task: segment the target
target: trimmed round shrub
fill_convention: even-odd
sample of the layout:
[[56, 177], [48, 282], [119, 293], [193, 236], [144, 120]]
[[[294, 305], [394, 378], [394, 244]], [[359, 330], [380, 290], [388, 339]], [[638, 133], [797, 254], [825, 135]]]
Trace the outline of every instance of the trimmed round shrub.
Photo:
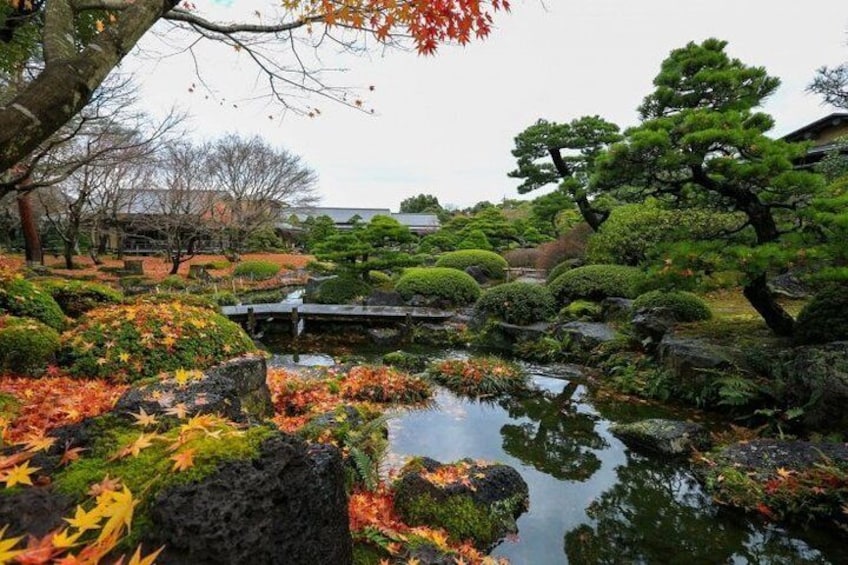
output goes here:
[[375, 270], [368, 271], [368, 279], [370, 283], [376, 286], [383, 287], [391, 287], [391, 277], [384, 272]]
[[344, 304], [349, 302], [358, 297], [362, 297], [368, 295], [371, 290], [370, 285], [360, 279], [350, 276], [340, 276], [323, 282], [319, 287], [315, 301], [321, 304]]
[[663, 308], [669, 310], [673, 315], [675, 319], [681, 322], [691, 322], [711, 319], [712, 314], [706, 302], [696, 295], [687, 292], [654, 290], [642, 294], [635, 299], [632, 306], [633, 311], [650, 308]]
[[614, 297], [635, 298], [638, 294], [639, 290], [645, 279], [644, 273], [639, 268], [617, 265], [590, 265], [570, 270], [557, 277], [548, 285], [557, 302], [561, 305], [580, 298], [596, 301], [600, 301], [608, 297]]
[[475, 311], [481, 314], [492, 316], [511, 324], [525, 325], [550, 319], [555, 313], [555, 305], [553, 297], [547, 288], [537, 284], [522, 282], [514, 282], [497, 286], [484, 292], [475, 307]]
[[179, 275], [168, 275], [158, 283], [159, 287], [169, 290], [185, 290], [188, 286], [188, 282]]
[[60, 345], [60, 336], [56, 330], [42, 323], [32, 319], [9, 316], [0, 318], [0, 371], [29, 376], [36, 376], [42, 373], [49, 363], [53, 362]]
[[124, 296], [115, 289], [102, 284], [86, 281], [59, 279], [49, 279], [38, 282], [38, 286], [50, 294], [67, 316], [77, 318], [92, 309], [102, 305], [120, 303]]
[[233, 275], [248, 278], [255, 280], [266, 280], [271, 278], [278, 274], [281, 269], [281, 267], [275, 263], [269, 261], [257, 260], [251, 260], [238, 263], [234, 270]]
[[507, 261], [501, 256], [495, 252], [477, 249], [466, 249], [452, 252], [441, 255], [436, 262], [436, 267], [443, 267], [455, 269], [462, 271], [471, 266], [477, 266], [484, 270], [488, 276], [497, 279], [501, 279], [505, 277], [505, 271], [508, 266]]
[[831, 286], [816, 294], [802, 310], [798, 316], [795, 330], [795, 339], [798, 343], [807, 344], [825, 343], [835, 341], [848, 340], [848, 289], [844, 286]]
[[412, 268], [405, 271], [396, 284], [396, 289], [406, 301], [417, 295], [437, 299], [452, 305], [462, 306], [474, 303], [480, 296], [480, 287], [471, 276], [464, 272], [453, 268], [440, 267]]
[[568, 260], [558, 264], [548, 273], [547, 278], [547, 282], [549, 283], [553, 281], [561, 275], [575, 268], [573, 260]]
[[18, 276], [11, 276], [7, 278], [0, 278], [0, 313], [7, 313], [15, 316], [33, 318], [57, 330], [63, 329], [65, 322], [65, 316], [59, 305], [48, 292], [37, 287], [33, 283]]
[[136, 304], [108, 306], [92, 310], [81, 318], [77, 326], [63, 334], [60, 360], [73, 377], [102, 378], [115, 382], [131, 382], [180, 369], [192, 369], [203, 370], [226, 360], [255, 350], [255, 345], [240, 327], [226, 318], [207, 309], [176, 303], [161, 303], [140, 302]]

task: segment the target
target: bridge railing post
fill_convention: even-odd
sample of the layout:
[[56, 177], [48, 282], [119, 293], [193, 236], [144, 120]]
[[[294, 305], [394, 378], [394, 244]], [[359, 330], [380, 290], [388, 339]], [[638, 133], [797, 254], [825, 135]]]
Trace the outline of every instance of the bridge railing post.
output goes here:
[[297, 306], [293, 306], [291, 310], [291, 314], [292, 334], [294, 338], [298, 338], [300, 333], [299, 326], [300, 319], [299, 318], [299, 314]]
[[247, 307], [247, 327], [248, 333], [251, 337], [255, 337], [256, 333], [256, 319], [254, 309], [253, 307]]

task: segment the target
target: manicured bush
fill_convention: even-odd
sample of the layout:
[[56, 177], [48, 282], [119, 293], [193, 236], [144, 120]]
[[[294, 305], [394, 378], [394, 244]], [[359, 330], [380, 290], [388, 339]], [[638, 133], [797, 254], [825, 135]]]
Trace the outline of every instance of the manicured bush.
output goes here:
[[430, 268], [414, 268], [406, 270], [396, 284], [396, 289], [406, 301], [415, 295], [419, 295], [429, 298], [438, 299], [451, 305], [462, 306], [474, 303], [480, 296], [480, 287], [471, 276], [463, 272], [452, 268], [438, 267]]
[[368, 279], [370, 283], [376, 286], [385, 288], [387, 287], [391, 287], [391, 277], [385, 272], [374, 270], [368, 272]]
[[447, 360], [435, 363], [427, 370], [434, 380], [457, 393], [472, 396], [484, 396], [505, 394], [522, 390], [528, 385], [525, 373], [519, 366], [495, 357], [478, 357], [464, 360]]
[[475, 310], [481, 314], [495, 317], [507, 323], [523, 325], [550, 319], [555, 313], [555, 306], [553, 297], [547, 288], [538, 284], [519, 282], [514, 282], [500, 285], [485, 291], [475, 306]]
[[436, 267], [444, 267], [456, 269], [463, 271], [470, 266], [477, 266], [484, 270], [488, 276], [497, 279], [502, 279], [505, 275], [505, 270], [508, 266], [507, 261], [502, 257], [494, 252], [477, 249], [466, 249], [447, 253], [439, 257], [436, 263]]
[[48, 292], [58, 304], [67, 316], [75, 318], [96, 307], [108, 304], [120, 303], [123, 298], [121, 293], [112, 288], [102, 284], [86, 281], [59, 279], [49, 279], [38, 282], [38, 286]]
[[236, 296], [232, 292], [228, 291], [221, 291], [209, 295], [208, 298], [218, 305], [221, 306], [230, 306], [238, 304], [238, 300]]
[[248, 278], [255, 280], [266, 280], [271, 278], [278, 274], [281, 269], [281, 267], [275, 263], [269, 261], [257, 260], [251, 260], [238, 263], [233, 273], [236, 276]]
[[506, 251], [503, 255], [510, 267], [519, 268], [535, 268], [537, 262], [540, 256], [540, 251], [536, 248], [519, 248]]
[[848, 288], [843, 285], [828, 287], [815, 295], [799, 314], [795, 330], [795, 338], [798, 343], [806, 344], [825, 343], [833, 341], [848, 340]]
[[207, 309], [176, 303], [162, 303], [140, 302], [136, 304], [101, 307], [84, 315], [76, 327], [62, 335], [61, 363], [68, 368], [71, 375], [79, 377], [98, 377], [117, 382], [129, 382], [180, 369], [205, 369], [230, 358], [255, 350], [254, 344], [240, 327], [226, 318]]
[[345, 304], [357, 298], [366, 296], [370, 293], [371, 289], [370, 285], [360, 279], [350, 276], [340, 276], [323, 282], [319, 287], [315, 301], [322, 304]]
[[635, 299], [632, 307], [634, 312], [641, 309], [652, 308], [663, 308], [672, 312], [675, 319], [681, 322], [691, 322], [710, 319], [712, 314], [706, 302], [696, 295], [687, 292], [654, 290], [642, 294]]
[[39, 375], [54, 358], [60, 344], [60, 336], [54, 329], [33, 319], [8, 316], [0, 318], [0, 370], [16, 374], [34, 376]]
[[581, 298], [598, 301], [608, 297], [636, 298], [645, 278], [644, 274], [638, 268], [618, 265], [590, 265], [570, 270], [556, 278], [548, 287], [559, 305], [565, 304], [573, 300]]
[[594, 232], [588, 224], [582, 223], [575, 226], [565, 233], [560, 236], [557, 240], [543, 244], [538, 247], [540, 255], [536, 265], [537, 269], [549, 270], [567, 260], [572, 259], [583, 259], [585, 256], [587, 243], [589, 238]]
[[569, 259], [557, 265], [552, 269], [550, 271], [547, 276], [547, 282], [550, 283], [560, 276], [566, 272], [575, 268], [574, 261], [573, 259]]
[[179, 275], [169, 275], [159, 282], [158, 285], [161, 288], [168, 290], [183, 290], [187, 288], [188, 284], [186, 280]]
[[31, 282], [17, 275], [8, 275], [0, 277], [0, 314], [7, 313], [15, 316], [33, 318], [57, 330], [61, 330], [65, 324], [65, 316], [60, 306], [48, 292], [37, 287]]

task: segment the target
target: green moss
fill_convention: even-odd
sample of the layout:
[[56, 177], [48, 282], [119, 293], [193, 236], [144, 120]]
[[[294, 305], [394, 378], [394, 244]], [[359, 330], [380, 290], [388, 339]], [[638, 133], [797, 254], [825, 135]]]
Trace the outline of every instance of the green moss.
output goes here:
[[65, 322], [65, 316], [59, 305], [48, 292], [38, 288], [29, 281], [17, 276], [6, 278], [0, 277], [0, 314], [7, 313], [16, 316], [33, 318], [57, 330], [63, 329]]
[[251, 260], [238, 263], [233, 271], [234, 276], [249, 278], [253, 280], [267, 280], [277, 275], [281, 269], [280, 265], [269, 261], [257, 260]]
[[161, 434], [161, 439], [155, 439], [152, 446], [142, 450], [137, 455], [115, 459], [118, 452], [136, 440], [142, 432], [141, 428], [128, 426], [112, 415], [96, 419], [92, 435], [98, 438], [83, 457], [58, 472], [53, 478], [54, 488], [78, 501], [84, 500], [91, 486], [103, 480], [107, 475], [129, 488], [140, 501], [133, 524], [133, 530], [126, 543], [133, 544], [139, 539], [149, 521], [146, 516], [149, 506], [155, 495], [167, 487], [198, 481], [210, 475], [225, 461], [253, 459], [259, 456], [261, 443], [276, 433], [271, 427], [259, 426], [240, 431], [228, 424], [217, 425], [215, 430], [222, 430], [219, 438], [206, 435], [188, 440], [181, 449], [194, 449], [194, 466], [187, 470], [178, 472], [173, 470], [174, 461], [170, 458], [175, 452], [168, 449], [179, 437], [181, 430], [178, 426]]
[[43, 372], [47, 365], [55, 360], [55, 355], [60, 346], [60, 336], [54, 329], [33, 319], [0, 316], [0, 370], [22, 375], [36, 376]]
[[60, 279], [47, 279], [38, 282], [38, 286], [49, 293], [67, 315], [73, 318], [79, 317], [88, 311], [98, 306], [120, 302], [123, 298], [121, 293], [105, 285], [87, 281]]
[[601, 313], [601, 308], [600, 304], [591, 301], [578, 299], [570, 303], [560, 311], [560, 317], [565, 320], [595, 320], [599, 318]]
[[489, 514], [486, 509], [477, 505], [468, 495], [455, 495], [442, 500], [437, 500], [429, 494], [425, 493], [400, 502], [399, 512], [410, 525], [425, 525], [444, 528], [448, 533], [452, 541], [461, 542], [468, 539], [472, 539], [481, 546], [487, 546], [498, 540], [499, 522], [498, 518]]

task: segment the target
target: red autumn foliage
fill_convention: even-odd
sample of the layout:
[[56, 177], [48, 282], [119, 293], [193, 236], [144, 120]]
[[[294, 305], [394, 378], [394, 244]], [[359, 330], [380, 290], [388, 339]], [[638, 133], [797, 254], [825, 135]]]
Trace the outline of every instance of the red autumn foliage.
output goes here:
[[0, 426], [3, 443], [15, 443], [31, 437], [41, 436], [47, 431], [60, 426], [80, 421], [85, 418], [96, 416], [111, 409], [127, 386], [110, 384], [102, 380], [83, 380], [57, 376], [38, 379], [10, 376], [1, 376], [0, 381], [0, 394], [11, 396], [14, 401], [9, 409], [13, 415], [5, 419], [0, 415]]
[[585, 255], [589, 237], [592, 233], [592, 229], [586, 223], [582, 223], [575, 226], [567, 232], [561, 235], [557, 240], [543, 244], [538, 247], [539, 255], [536, 264], [536, 268], [549, 271], [554, 267], [565, 260], [583, 258]]

